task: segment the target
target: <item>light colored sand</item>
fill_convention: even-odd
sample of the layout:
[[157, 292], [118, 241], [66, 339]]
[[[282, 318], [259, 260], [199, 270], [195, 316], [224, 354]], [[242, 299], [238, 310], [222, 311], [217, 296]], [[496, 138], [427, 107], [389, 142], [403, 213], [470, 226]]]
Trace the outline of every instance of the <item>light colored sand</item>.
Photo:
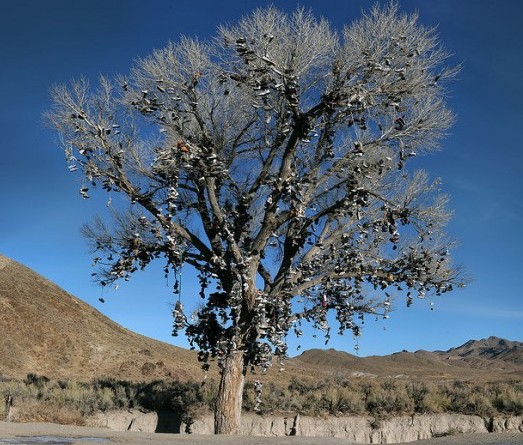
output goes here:
[[[98, 428], [67, 426], [43, 423], [30, 423], [24, 424], [0, 422], [0, 438], [47, 436], [74, 437], [74, 445], [93, 445], [93, 441], [81, 440], [82, 437], [106, 438], [118, 445], [182, 445], [186, 444], [195, 445], [312, 445], [346, 445], [350, 443], [346, 439], [317, 437], [264, 437], [242, 436], [215, 436], [160, 434], [129, 432], [116, 432]], [[497, 434], [491, 433], [489, 434], [476, 434], [458, 435], [435, 439], [424, 440], [409, 443], [419, 445], [523, 445], [523, 433], [505, 433]]]

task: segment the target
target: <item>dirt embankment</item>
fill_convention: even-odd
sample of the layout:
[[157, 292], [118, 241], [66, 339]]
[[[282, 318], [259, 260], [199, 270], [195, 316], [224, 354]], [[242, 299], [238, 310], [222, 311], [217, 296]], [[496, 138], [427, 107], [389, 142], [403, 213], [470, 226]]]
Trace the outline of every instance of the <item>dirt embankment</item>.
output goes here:
[[[21, 424], [0, 422], [0, 444], [4, 438], [50, 436], [69, 438], [68, 443], [72, 445], [83, 445], [100, 443], [130, 445], [175, 445], [179, 444], [204, 445], [348, 445], [347, 439], [342, 438], [308, 437], [271, 437], [188, 435], [181, 435], [110, 431], [106, 429], [33, 423]], [[523, 445], [523, 433], [484, 433], [482, 434], [467, 434], [410, 442], [410, 444], [429, 445]], [[110, 442], [98, 441], [92, 439], [105, 439]]]

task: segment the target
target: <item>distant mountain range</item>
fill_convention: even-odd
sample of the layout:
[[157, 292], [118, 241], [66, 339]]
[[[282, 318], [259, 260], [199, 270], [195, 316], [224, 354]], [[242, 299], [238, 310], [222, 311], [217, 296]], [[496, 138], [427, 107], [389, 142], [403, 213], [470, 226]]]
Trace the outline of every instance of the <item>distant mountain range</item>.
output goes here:
[[383, 356], [358, 357], [341, 351], [316, 349], [310, 350], [291, 360], [292, 366], [301, 366], [304, 373], [310, 368], [316, 368], [317, 372], [358, 377], [373, 377], [414, 378], [433, 381], [448, 380], [496, 381], [503, 380], [523, 380], [523, 343], [490, 336], [488, 339], [472, 340], [456, 348], [452, 348], [447, 351], [436, 351], [432, 352], [421, 350], [414, 352], [405, 351]]
[[[87, 380], [98, 377], [108, 377], [138, 381], [161, 379], [197, 380], [203, 377], [196, 357], [196, 353], [136, 334], [116, 324], [98, 311], [25, 266], [0, 255], [0, 376], [21, 378], [32, 372], [52, 378]], [[472, 340], [458, 347], [443, 351], [400, 352], [385, 356], [359, 357], [341, 351], [313, 349], [287, 361], [286, 372], [269, 371], [268, 380], [285, 381], [306, 376], [364, 378], [387, 377], [432, 380], [460, 379], [465, 380], [486, 381], [523, 379], [523, 343], [492, 337], [482, 340]], [[217, 376], [214, 366], [211, 376]]]
[[448, 351], [436, 351], [442, 358], [450, 360], [462, 360], [472, 364], [473, 362], [481, 366], [482, 360], [487, 367], [491, 361], [502, 362], [523, 366], [523, 343], [504, 339], [492, 336], [482, 340], [471, 340], [458, 347], [449, 349]]

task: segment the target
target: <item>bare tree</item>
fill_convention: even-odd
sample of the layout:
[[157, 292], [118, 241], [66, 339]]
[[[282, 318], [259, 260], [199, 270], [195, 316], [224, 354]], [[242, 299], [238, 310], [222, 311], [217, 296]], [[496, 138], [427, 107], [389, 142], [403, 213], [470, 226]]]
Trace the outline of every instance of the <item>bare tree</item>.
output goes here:
[[287, 332], [301, 333], [302, 323], [310, 323], [330, 335], [329, 313], [335, 314], [340, 334], [347, 331], [358, 337], [365, 314], [388, 317], [391, 295], [404, 295], [409, 306], [414, 298], [448, 291], [462, 280], [459, 269], [451, 265], [448, 249], [451, 244], [442, 230], [450, 215], [446, 198], [424, 172], [407, 172], [405, 166], [413, 156], [434, 150], [454, 118], [444, 103], [444, 82], [457, 72], [444, 65], [448, 55], [439, 45], [434, 30], [419, 25], [415, 15], [401, 15], [392, 3], [384, 8], [376, 7], [339, 33], [326, 22], [301, 9], [289, 15], [275, 8], [259, 9], [233, 25], [220, 27], [215, 38], [207, 42], [184, 38], [137, 61], [128, 77], [101, 78], [99, 87], [92, 91], [85, 79], [52, 89], [54, 105], [47, 116], [61, 135], [70, 171], [79, 170], [86, 181], [79, 192], [87, 199], [90, 187], [101, 187], [112, 196], [122, 195], [130, 204], [125, 212], [121, 204], [113, 206], [114, 221], [108, 225], [100, 217], [83, 229], [98, 253], [99, 282], [106, 286], [163, 256], [166, 273], [187, 263], [199, 272], [202, 302], [189, 321], [179, 301], [173, 311], [175, 331], [184, 330], [206, 368], [214, 358], [222, 372], [215, 412], [215, 433], [239, 433], [244, 376], [250, 367], [269, 368], [274, 357], [285, 358]]

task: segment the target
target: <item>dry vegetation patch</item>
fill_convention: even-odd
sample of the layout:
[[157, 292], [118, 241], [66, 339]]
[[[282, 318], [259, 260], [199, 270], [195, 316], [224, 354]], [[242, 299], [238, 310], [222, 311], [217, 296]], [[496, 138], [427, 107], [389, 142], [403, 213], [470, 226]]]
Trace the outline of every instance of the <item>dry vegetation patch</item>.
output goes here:
[[[487, 418], [497, 415], [523, 415], [523, 381], [513, 382], [480, 384], [458, 381], [441, 383], [413, 382], [389, 379], [333, 379], [320, 381], [309, 378], [295, 379], [286, 384], [267, 383], [263, 389], [257, 413], [263, 414], [289, 412], [313, 416], [348, 415], [365, 415], [380, 419], [406, 414], [455, 413], [477, 415]], [[83, 425], [87, 417], [97, 412], [116, 409], [139, 408], [152, 411], [171, 411], [179, 413], [183, 417], [197, 417], [198, 413], [212, 409], [217, 390], [217, 382], [212, 378], [203, 385], [199, 382], [158, 381], [142, 383], [136, 383], [111, 379], [100, 379], [87, 383], [68, 381], [52, 381], [44, 377], [29, 374], [24, 381], [11, 380], [0, 382], [0, 394], [13, 396], [16, 415], [15, 420], [21, 422], [31, 421]], [[245, 411], [256, 411], [256, 391], [253, 383], [249, 382], [245, 387], [243, 407]]]

